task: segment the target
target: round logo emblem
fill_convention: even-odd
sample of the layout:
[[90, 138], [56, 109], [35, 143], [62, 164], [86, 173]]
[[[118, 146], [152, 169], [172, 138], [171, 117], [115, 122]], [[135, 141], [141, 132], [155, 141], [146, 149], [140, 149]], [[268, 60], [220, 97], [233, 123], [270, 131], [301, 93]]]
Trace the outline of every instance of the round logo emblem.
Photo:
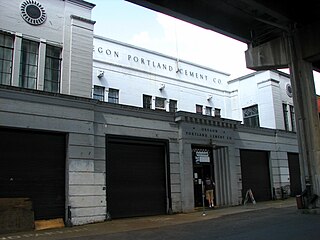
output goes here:
[[41, 4], [34, 0], [27, 0], [23, 2], [22, 2], [20, 7], [21, 13], [22, 18], [28, 23], [34, 25], [39, 25], [43, 24], [46, 20], [46, 12], [44, 8]]

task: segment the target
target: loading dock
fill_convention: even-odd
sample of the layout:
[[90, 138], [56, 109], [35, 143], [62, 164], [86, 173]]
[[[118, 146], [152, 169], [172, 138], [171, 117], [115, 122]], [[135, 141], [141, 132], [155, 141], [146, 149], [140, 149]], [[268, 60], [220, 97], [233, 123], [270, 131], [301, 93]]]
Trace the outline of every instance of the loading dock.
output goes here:
[[0, 128], [0, 150], [1, 154], [0, 165], [0, 198], [29, 198], [32, 202], [35, 220], [61, 218], [65, 219], [65, 178], [66, 138], [65, 134], [48, 132], [41, 132], [35, 131]]
[[112, 218], [117, 218], [165, 214], [167, 213], [169, 206], [168, 185], [169, 187], [167, 176], [168, 176], [167, 157], [167, 142], [147, 139], [112, 137], [107, 136], [107, 162], [106, 166], [107, 178], [107, 210]]

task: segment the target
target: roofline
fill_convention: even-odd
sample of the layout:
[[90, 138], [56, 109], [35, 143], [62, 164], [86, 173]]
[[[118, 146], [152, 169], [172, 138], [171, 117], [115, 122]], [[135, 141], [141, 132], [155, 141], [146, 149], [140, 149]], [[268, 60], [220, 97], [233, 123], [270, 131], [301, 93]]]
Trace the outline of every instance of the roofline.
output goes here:
[[93, 9], [96, 5], [92, 3], [82, 0], [64, 0], [62, 1], [70, 2], [86, 7], [90, 9]]
[[225, 72], [220, 71], [215, 69], [198, 64], [194, 63], [184, 60], [167, 55], [151, 50], [126, 43], [120, 41], [97, 35], [94, 34], [93, 38], [97, 38], [98, 39], [108, 41], [117, 44], [127, 47], [134, 48], [132, 49], [140, 50], [163, 57], [176, 61], [202, 68], [203, 69], [204, 69], [228, 76], [230, 76], [230, 74]]
[[279, 70], [263, 70], [259, 71], [256, 71], [252, 73], [236, 78], [229, 81], [227, 82], [230, 83], [237, 81], [240, 81], [254, 76], [268, 71], [276, 73], [282, 76], [287, 77], [290, 79], [290, 74], [288, 74]]

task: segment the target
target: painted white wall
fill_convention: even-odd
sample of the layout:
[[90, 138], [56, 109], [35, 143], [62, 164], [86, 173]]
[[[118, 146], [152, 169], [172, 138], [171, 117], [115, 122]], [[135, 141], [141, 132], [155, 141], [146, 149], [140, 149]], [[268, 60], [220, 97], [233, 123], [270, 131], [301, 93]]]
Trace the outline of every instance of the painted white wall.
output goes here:
[[91, 97], [91, 87], [92, 83], [91, 79], [92, 71], [92, 44], [93, 28], [94, 22], [91, 21], [91, 12], [93, 5], [83, 1], [42, 0], [37, 2], [44, 8], [47, 17], [45, 22], [40, 25], [32, 25], [26, 22], [21, 16], [20, 6], [23, 1], [0, 1], [0, 8], [6, 10], [1, 12], [0, 17], [1, 26], [0, 31], [7, 32], [15, 36], [15, 42], [12, 85], [18, 86], [18, 79], [20, 67], [20, 60], [21, 38], [31, 40], [39, 43], [39, 64], [37, 90], [43, 90], [43, 82], [45, 54], [45, 44], [61, 47], [62, 51], [61, 82], [61, 93], [85, 97]]
[[[156, 97], [167, 98], [166, 108], [168, 111], [169, 99], [177, 100], [178, 104], [178, 110], [192, 112], [196, 111], [196, 104], [203, 106], [203, 113], [205, 113], [205, 107], [211, 107], [213, 111], [217, 108], [221, 109], [221, 117], [241, 121], [243, 120], [242, 109], [257, 104], [259, 109], [260, 126], [275, 129], [284, 129], [284, 125], [282, 103], [292, 104], [292, 99], [286, 93], [286, 85], [291, 83], [289, 77], [277, 71], [268, 71], [258, 72], [229, 81], [228, 74], [211, 69], [188, 62], [183, 61], [155, 52], [140, 48], [134, 46], [98, 36], [94, 36], [93, 69], [93, 85], [105, 87], [106, 92], [105, 97], [105, 101], [107, 101], [107, 93], [109, 88], [119, 89], [119, 103], [122, 104], [143, 107], [142, 98], [143, 94], [153, 96], [153, 109], [155, 105], [154, 101]], [[98, 79], [97, 75], [103, 70], [104, 76]], [[162, 84], [164, 88], [159, 90]]]
[[232, 104], [230, 112], [232, 113], [232, 119], [243, 121], [242, 109], [256, 104], [258, 105], [259, 113], [260, 126], [263, 127], [275, 129], [284, 129], [284, 118], [283, 114], [282, 103], [293, 105], [292, 97], [289, 97], [286, 92], [286, 85], [291, 83], [288, 75], [275, 71], [265, 71], [261, 72], [258, 72], [236, 79], [229, 81], [229, 87], [231, 102]]
[[[214, 108], [219, 108], [223, 117], [227, 117], [226, 105], [229, 100], [226, 96], [225, 90], [227, 87], [228, 74], [224, 73], [183, 61], [178, 60], [161, 54], [114, 41], [106, 38], [95, 36], [94, 40], [93, 85], [104, 86], [106, 89], [111, 88], [119, 89], [119, 103], [142, 107], [142, 95], [144, 94], [156, 97], [177, 100], [178, 104], [178, 109], [184, 111], [195, 112], [195, 105], [197, 104]], [[97, 76], [101, 70], [104, 72], [104, 77], [99, 79]], [[162, 84], [165, 86], [163, 90], [159, 90]]]

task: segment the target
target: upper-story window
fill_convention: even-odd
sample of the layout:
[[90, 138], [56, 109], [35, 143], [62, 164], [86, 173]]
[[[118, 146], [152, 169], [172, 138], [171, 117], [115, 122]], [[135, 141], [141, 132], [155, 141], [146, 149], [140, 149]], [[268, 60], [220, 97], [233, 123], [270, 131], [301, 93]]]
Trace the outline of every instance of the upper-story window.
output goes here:
[[155, 103], [155, 109], [165, 110], [166, 108], [165, 102], [166, 100], [165, 98], [157, 97], [156, 96]]
[[203, 106], [201, 105], [196, 105], [196, 113], [201, 114], [203, 114]]
[[295, 117], [294, 108], [291, 104], [290, 106], [290, 116], [292, 129], [290, 129], [294, 132], [296, 132], [296, 126]]
[[283, 110], [284, 122], [285, 130], [287, 131], [291, 131], [295, 132], [296, 131], [295, 116], [294, 111], [294, 107], [291, 105], [284, 103], [283, 104]]
[[120, 90], [116, 89], [109, 88], [108, 97], [108, 102], [113, 103], [119, 103], [119, 91]]
[[61, 48], [48, 45], [46, 47], [46, 58], [45, 67], [44, 86], [44, 90], [46, 91], [53, 92], [57, 93], [60, 92], [60, 88], [61, 68]]
[[169, 102], [169, 112], [176, 112], [177, 110], [177, 100], [174, 100], [170, 99]]
[[93, 94], [93, 99], [99, 100], [100, 101], [104, 101], [104, 96], [105, 88], [100, 86], [94, 85]]
[[29, 88], [35, 89], [36, 87], [37, 82], [38, 64], [39, 44], [36, 42], [24, 39], [22, 40], [21, 55], [20, 64], [19, 85], [20, 87]]
[[288, 131], [289, 129], [289, 120], [288, 109], [288, 105], [284, 103], [283, 104], [283, 112], [284, 122], [285, 130]]
[[205, 114], [209, 116], [212, 116], [212, 107], [206, 106], [205, 109]]
[[246, 108], [243, 108], [243, 119], [244, 125], [252, 127], [258, 127], [260, 126], [259, 121], [259, 116], [258, 105], [254, 105]]
[[143, 95], [143, 108], [151, 109], [152, 107], [152, 96], [147, 95]]
[[0, 33], [0, 84], [11, 85], [12, 72], [13, 54], [13, 50], [14, 50], [13, 46], [14, 40], [13, 36]]
[[215, 108], [214, 111], [214, 116], [217, 117], [221, 117], [221, 109], [217, 108]]

